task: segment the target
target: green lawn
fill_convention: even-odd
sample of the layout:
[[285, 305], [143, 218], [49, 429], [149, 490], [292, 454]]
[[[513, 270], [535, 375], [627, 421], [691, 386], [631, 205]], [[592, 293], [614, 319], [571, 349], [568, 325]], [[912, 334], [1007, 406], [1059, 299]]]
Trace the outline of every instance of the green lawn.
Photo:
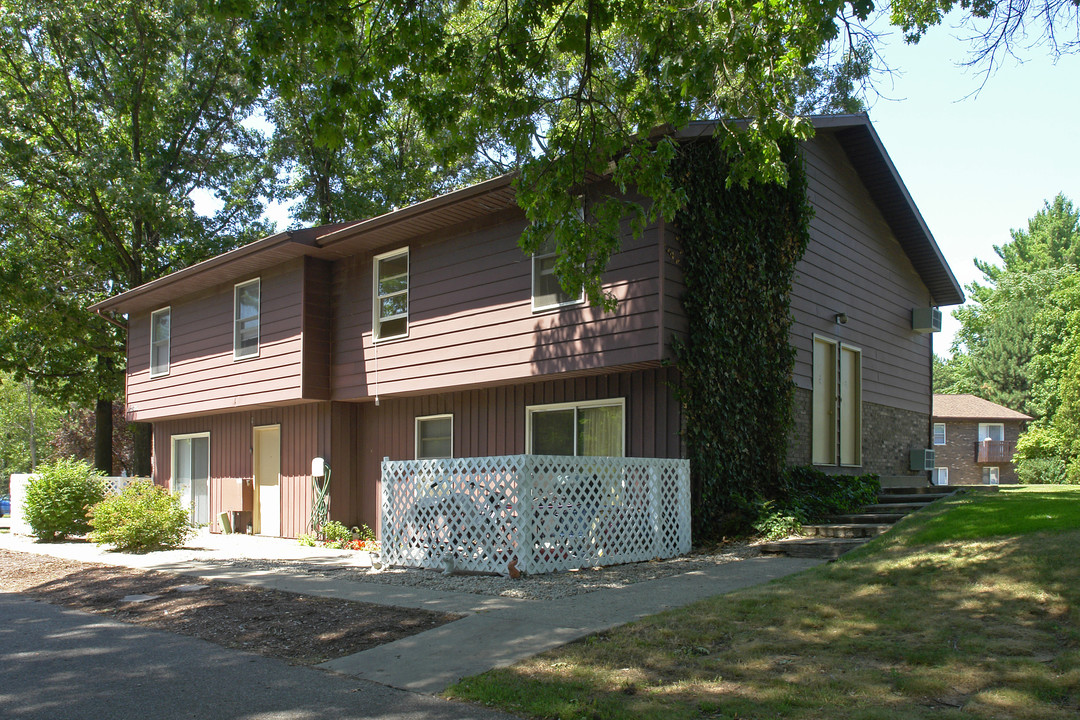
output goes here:
[[1080, 709], [1080, 488], [1005, 488], [995, 495], [974, 490], [944, 500], [903, 521], [890, 533], [837, 562], [768, 585], [718, 597], [646, 619], [459, 683], [447, 695], [493, 705], [526, 716], [569, 719], [750, 718], [848, 719], [961, 718], [1077, 718]]

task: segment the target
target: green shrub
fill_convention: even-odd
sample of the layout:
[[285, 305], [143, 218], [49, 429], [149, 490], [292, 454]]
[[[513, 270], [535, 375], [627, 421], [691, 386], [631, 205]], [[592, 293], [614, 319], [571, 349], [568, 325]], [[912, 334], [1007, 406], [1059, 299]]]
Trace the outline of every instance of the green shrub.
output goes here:
[[1019, 481], [1023, 484], [1066, 484], [1066, 462], [1060, 457], [1029, 457], [1027, 458], [1018, 458], [1016, 462], [1016, 469]]
[[352, 538], [352, 531], [341, 522], [332, 520], [324, 524], [321, 529], [321, 533], [327, 547], [337, 549], [343, 549]]
[[874, 502], [880, 489], [879, 477], [875, 474], [856, 475], [828, 474], [814, 467], [800, 466], [786, 469], [779, 483], [780, 496], [778, 500], [781, 509], [793, 515], [803, 518], [803, 522], [820, 522], [830, 515], [849, 513]]
[[105, 497], [106, 489], [103, 476], [85, 462], [68, 458], [42, 467], [27, 486], [24, 504], [24, 518], [37, 538], [44, 541], [56, 541], [71, 535], [83, 535], [90, 530], [88, 515], [91, 507]]
[[777, 502], [770, 500], [760, 504], [758, 519], [753, 525], [755, 531], [766, 540], [777, 540], [800, 532], [803, 522], [801, 516], [778, 510]]
[[178, 495], [148, 481], [136, 481], [125, 487], [122, 492], [109, 496], [93, 507], [91, 515], [92, 538], [99, 545], [112, 545], [121, 550], [147, 550], [166, 547], [180, 547], [195, 530], [189, 524], [188, 513]]
[[298, 541], [299, 545], [306, 547], [315, 547], [317, 544], [317, 540], [316, 536], [309, 534], [303, 533], [298, 536]]

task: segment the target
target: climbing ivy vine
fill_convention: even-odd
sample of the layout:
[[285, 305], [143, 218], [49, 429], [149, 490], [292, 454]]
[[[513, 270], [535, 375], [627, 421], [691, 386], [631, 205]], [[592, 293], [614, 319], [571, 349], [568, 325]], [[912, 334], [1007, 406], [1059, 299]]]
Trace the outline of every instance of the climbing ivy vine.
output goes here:
[[693, 527], [695, 539], [707, 540], [746, 530], [755, 517], [754, 502], [773, 495], [784, 466], [793, 395], [792, 372], [795, 353], [789, 342], [791, 285], [796, 264], [806, 249], [811, 211], [806, 195], [806, 181], [794, 140], [782, 149], [789, 172], [788, 184], [749, 182], [744, 186], [728, 184], [731, 160], [712, 139], [682, 145], [674, 165], [674, 177], [688, 200], [672, 221], [681, 245], [681, 265], [685, 281], [684, 308], [689, 325], [685, 339], [675, 344], [675, 357], [682, 376], [680, 396], [685, 416], [685, 440], [692, 470]]

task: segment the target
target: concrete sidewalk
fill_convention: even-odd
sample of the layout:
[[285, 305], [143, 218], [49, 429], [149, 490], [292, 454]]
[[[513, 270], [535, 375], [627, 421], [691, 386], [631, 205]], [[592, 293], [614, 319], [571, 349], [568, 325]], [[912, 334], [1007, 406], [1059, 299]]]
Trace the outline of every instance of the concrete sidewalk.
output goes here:
[[66, 557], [72, 559], [187, 574], [302, 593], [366, 602], [465, 614], [462, 619], [416, 635], [319, 665], [324, 669], [415, 692], [438, 693], [461, 678], [509, 664], [576, 639], [657, 612], [789, 575], [819, 564], [820, 560], [780, 557], [758, 558], [720, 564], [675, 576], [553, 600], [528, 600], [378, 584], [310, 574], [285, 565], [269, 572], [227, 565], [225, 556], [299, 560], [312, 564], [353, 565], [367, 561], [351, 552], [301, 547], [294, 541], [238, 536], [199, 536], [189, 549], [137, 555], [107, 552], [89, 543], [38, 544], [27, 538], [0, 533], [0, 548]]

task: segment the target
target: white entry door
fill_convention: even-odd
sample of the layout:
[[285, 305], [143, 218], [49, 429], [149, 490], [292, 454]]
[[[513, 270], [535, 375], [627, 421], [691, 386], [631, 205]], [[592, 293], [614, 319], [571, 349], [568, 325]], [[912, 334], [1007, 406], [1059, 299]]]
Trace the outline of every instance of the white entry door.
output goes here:
[[253, 522], [255, 533], [275, 537], [281, 535], [280, 448], [280, 426], [254, 427], [254, 448], [255, 510]]
[[196, 526], [207, 525], [210, 519], [209, 494], [209, 432], [203, 434], [172, 436], [172, 490], [179, 493], [185, 506], [189, 508], [191, 523]]

